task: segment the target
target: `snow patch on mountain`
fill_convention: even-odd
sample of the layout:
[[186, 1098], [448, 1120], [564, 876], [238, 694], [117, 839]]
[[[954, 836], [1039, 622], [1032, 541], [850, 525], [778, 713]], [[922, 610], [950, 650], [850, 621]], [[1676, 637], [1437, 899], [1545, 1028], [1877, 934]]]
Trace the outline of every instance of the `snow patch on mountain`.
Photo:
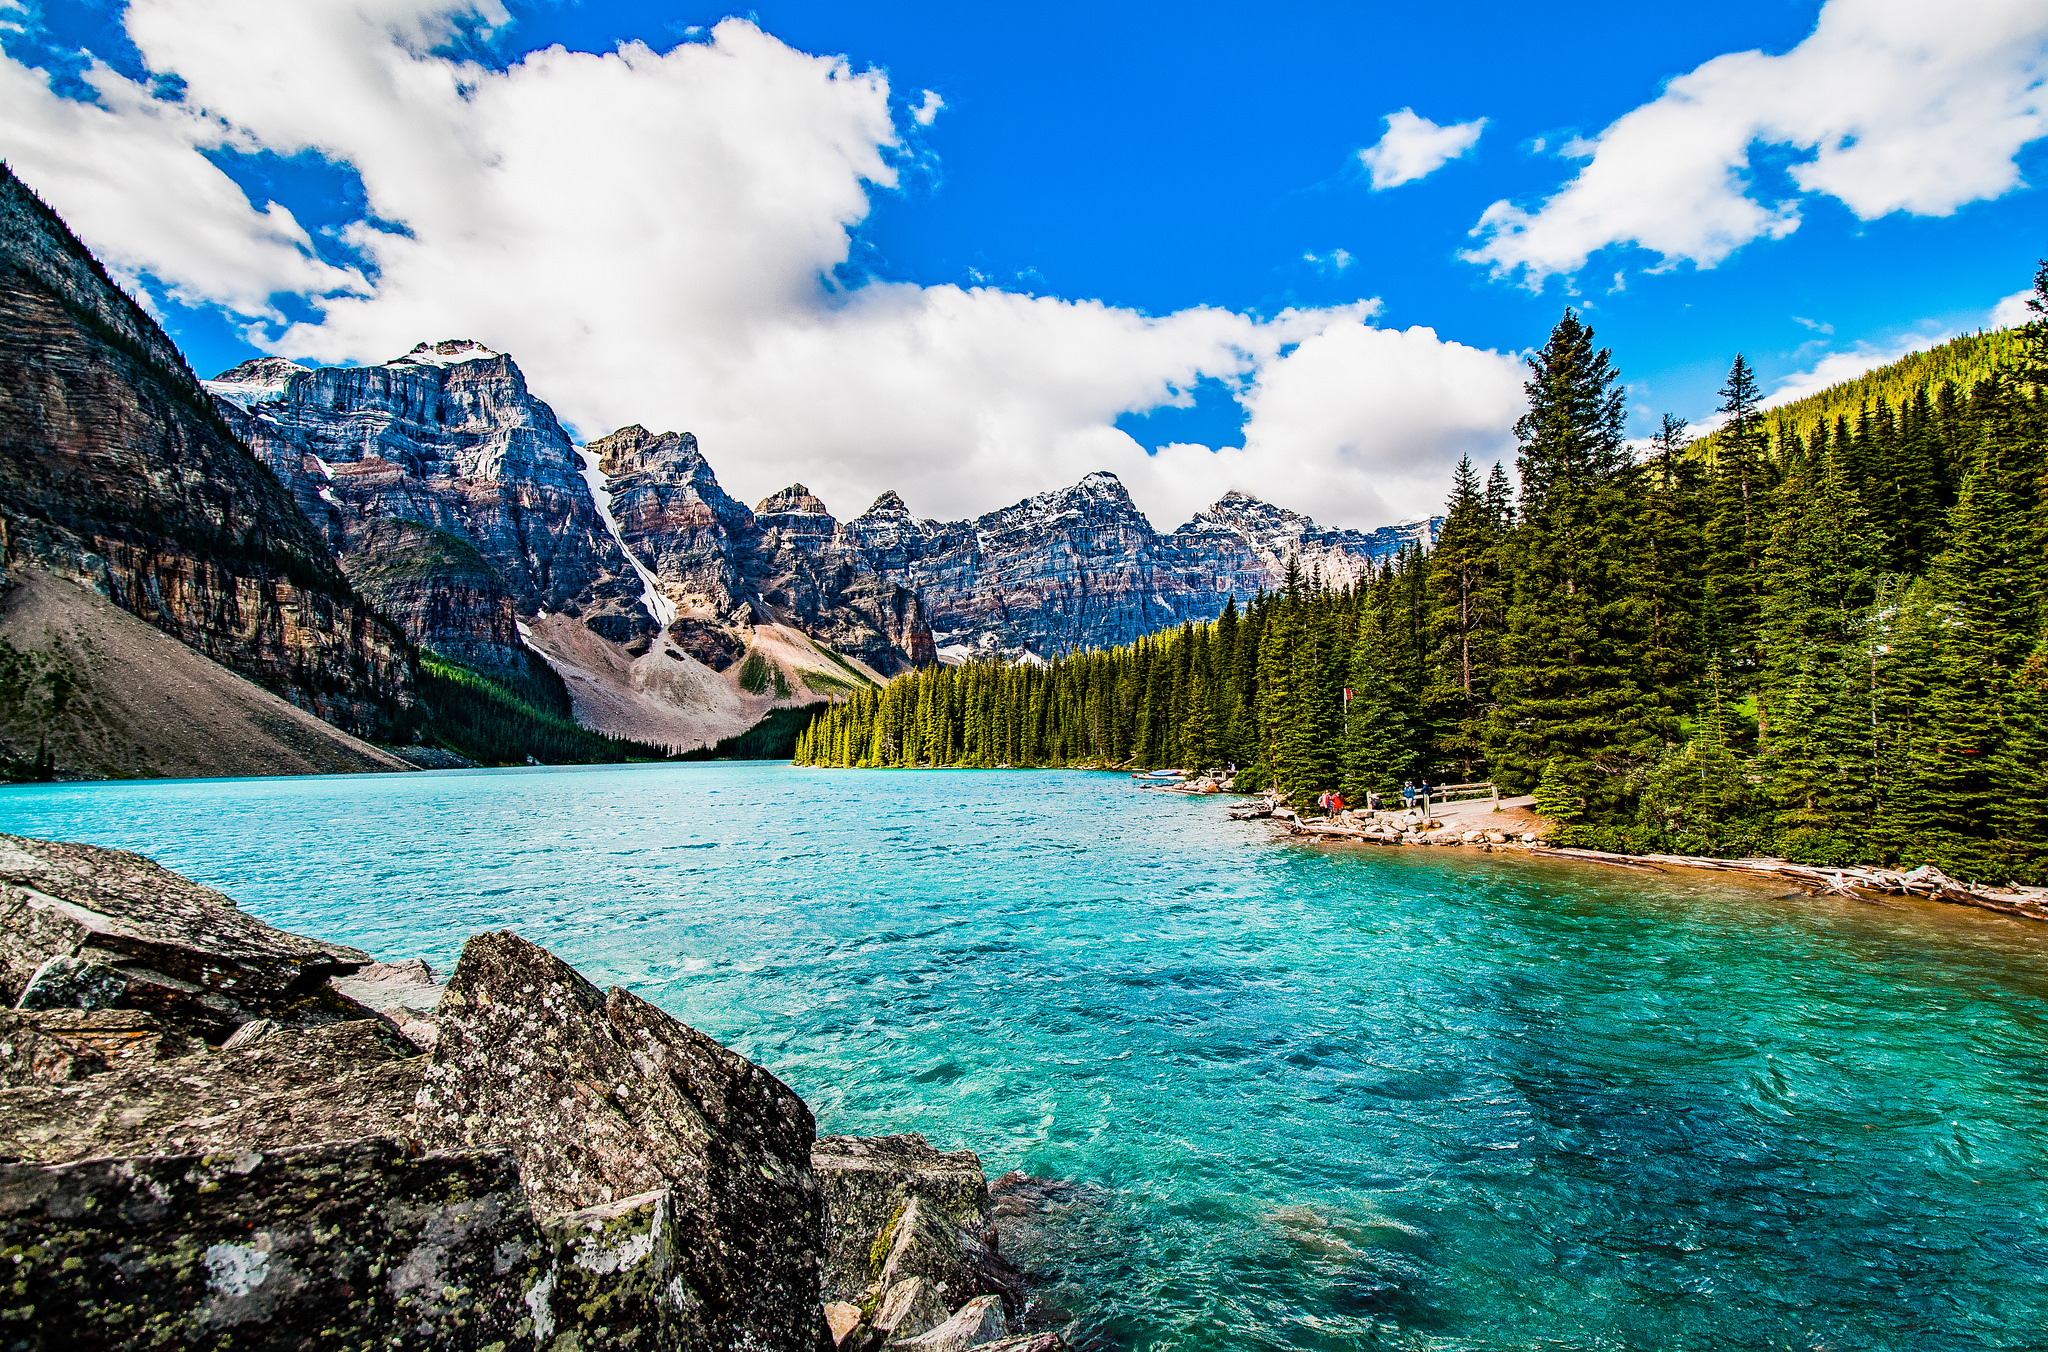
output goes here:
[[604, 524], [643, 583], [642, 604], [665, 633], [677, 618], [677, 607], [661, 590], [657, 576], [626, 544], [613, 510], [612, 496], [597, 453], [586, 447], [577, 447], [576, 452], [582, 464], [582, 476], [589, 488], [592, 500]]
[[211, 380], [200, 382], [208, 392], [245, 410], [254, 405], [282, 398], [292, 377], [309, 369], [283, 358], [265, 357], [241, 363]]
[[410, 364], [446, 367], [476, 361], [497, 358], [501, 353], [473, 341], [465, 340], [446, 340], [430, 344], [423, 341], [404, 355], [384, 364], [393, 367]]

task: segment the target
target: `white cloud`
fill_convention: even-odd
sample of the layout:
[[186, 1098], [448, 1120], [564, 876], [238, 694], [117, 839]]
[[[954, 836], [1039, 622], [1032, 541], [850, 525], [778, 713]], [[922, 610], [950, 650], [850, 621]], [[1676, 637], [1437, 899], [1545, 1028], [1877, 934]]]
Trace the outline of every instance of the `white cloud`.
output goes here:
[[1793, 316], [1794, 322], [1814, 332], [1829, 336], [1835, 334], [1834, 326], [1830, 323], [1823, 322], [1800, 316]]
[[149, 272], [180, 300], [197, 305], [215, 303], [247, 316], [274, 316], [269, 299], [277, 293], [323, 294], [364, 287], [360, 274], [329, 266], [314, 256], [308, 234], [288, 210], [272, 202], [258, 211], [231, 180], [200, 153], [243, 141], [231, 128], [187, 105], [154, 99], [147, 90], [97, 62], [85, 74], [99, 102], [71, 100], [54, 94], [44, 73], [0, 58], [0, 155], [94, 247], [110, 270], [133, 287], [138, 273]]
[[[1921, 0], [1827, 0], [1812, 35], [1782, 56], [1753, 51], [1724, 55], [1670, 81], [1658, 98], [1624, 115], [1590, 142], [1566, 149], [1590, 158], [1579, 174], [1532, 213], [1502, 200], [1487, 208], [1472, 233], [1484, 242], [1463, 256], [1503, 275], [1520, 270], [1530, 286], [1579, 271], [1592, 251], [1631, 243], [1661, 255], [1660, 268], [1687, 261], [1709, 268], [1751, 240], [1784, 237], [1800, 225], [1799, 193], [1831, 195], [1865, 221], [1896, 212], [1940, 216], [1970, 202], [1997, 197], [2019, 184], [2017, 152], [2048, 132], [2048, 9], [2037, 0], [1981, 0], [1968, 4], [1931, 4]], [[1779, 199], [1756, 178], [1756, 146], [1788, 149], [1801, 157], [1788, 170], [1795, 194]]]
[[947, 106], [945, 101], [937, 92], [925, 89], [921, 103], [911, 111], [912, 118], [920, 126], [931, 126], [939, 113]]
[[2028, 302], [2035, 297], [2034, 288], [2028, 288], [2004, 298], [1993, 307], [1988, 317], [1987, 326], [1993, 329], [2015, 327], [2032, 323], [2037, 318], [2029, 308]]
[[1822, 357], [1810, 367], [1778, 379], [1760, 406], [1767, 408], [1780, 406], [1860, 376], [1880, 366], [1886, 365], [1916, 351], [1922, 351], [1954, 337], [1952, 332], [1943, 331], [1934, 335], [1922, 334], [1875, 342], [1858, 342], [1851, 351], [1830, 353]]
[[1385, 116], [1386, 131], [1377, 143], [1356, 153], [1369, 172], [1373, 191], [1380, 191], [1423, 178], [1447, 162], [1468, 153], [1478, 141], [1488, 120], [1484, 118], [1443, 126], [1417, 115], [1409, 107]]
[[1320, 255], [1313, 252], [1305, 252], [1302, 259], [1327, 275], [1339, 274], [1349, 268], [1355, 261], [1354, 256], [1340, 246]]
[[[273, 291], [309, 298], [318, 319], [265, 332], [282, 354], [325, 361], [383, 361], [426, 339], [469, 337], [516, 356], [534, 389], [585, 437], [631, 422], [697, 432], [726, 486], [750, 501], [800, 479], [846, 516], [894, 487], [923, 515], [965, 516], [1107, 469], [1119, 473], [1157, 523], [1170, 526], [1232, 486], [1344, 525], [1369, 526], [1435, 506], [1451, 446], [1503, 443], [1520, 403], [1514, 359], [1443, 343], [1430, 332], [1370, 329], [1374, 301], [1263, 318], [1205, 306], [1165, 315], [994, 289], [835, 280], [874, 190], [893, 187], [901, 144], [884, 75], [795, 51], [741, 19], [663, 53], [632, 43], [604, 55], [542, 49], [500, 72], [438, 54], [460, 16], [502, 25], [501, 9], [421, 0], [131, 0], [127, 27], [150, 69], [184, 81], [184, 103], [93, 108], [109, 164], [133, 161], [135, 181], [202, 184], [143, 214], [115, 175], [66, 174], [52, 156], [24, 173], [92, 244], [248, 317], [266, 314]], [[369, 282], [313, 263], [276, 215], [256, 212], [197, 151], [207, 143], [323, 156], [360, 174], [368, 211], [345, 235], [366, 260]], [[1245, 387], [1247, 448], [1149, 453], [1113, 425], [1119, 415], [1168, 403], [1206, 376]], [[1, 150], [68, 112], [14, 97], [24, 72], [0, 60]]]
[[1427, 327], [1395, 330], [1371, 327], [1360, 318], [1329, 324], [1285, 356], [1262, 366], [1244, 400], [1248, 415], [1243, 448], [1169, 447], [1160, 452], [1161, 479], [1180, 481], [1182, 500], [1198, 508], [1234, 486], [1331, 522], [1376, 524], [1442, 510], [1452, 470], [1463, 454], [1483, 465], [1497, 458], [1513, 465], [1513, 424], [1525, 408], [1525, 370], [1519, 357], [1445, 342]]

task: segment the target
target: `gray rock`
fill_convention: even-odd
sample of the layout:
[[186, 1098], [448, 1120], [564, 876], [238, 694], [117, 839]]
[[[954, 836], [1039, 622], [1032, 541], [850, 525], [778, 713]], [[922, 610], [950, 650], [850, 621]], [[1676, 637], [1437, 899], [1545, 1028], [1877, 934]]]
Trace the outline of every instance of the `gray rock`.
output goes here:
[[273, 1020], [258, 1018], [242, 1025], [222, 1043], [221, 1051], [233, 1051], [246, 1048], [264, 1039], [277, 1031], [278, 1026]]
[[284, 1023], [303, 1024], [361, 1017], [371, 1012], [331, 989], [328, 978], [366, 966], [371, 958], [359, 950], [287, 933], [244, 914], [225, 896], [162, 868], [141, 855], [91, 846], [0, 836], [0, 981], [11, 1004], [51, 959], [63, 956], [115, 970], [127, 984], [117, 1002], [154, 1011], [179, 1028], [217, 1042], [250, 1018], [267, 1016]]
[[425, 959], [413, 958], [393, 963], [373, 962], [346, 975], [331, 978], [331, 984], [345, 995], [371, 1009], [386, 1013], [402, 1008], [415, 1014], [434, 1010], [442, 991]]
[[32, 1011], [66, 1008], [90, 1010], [114, 1007], [126, 992], [129, 981], [111, 967], [68, 955], [59, 955], [49, 959], [36, 969], [24, 986], [15, 1008]]
[[0, 1088], [72, 1081], [106, 1070], [105, 1058], [91, 1047], [41, 1028], [36, 1021], [13, 1012], [0, 1011]]
[[442, 1148], [509, 1147], [518, 1162], [525, 1191], [540, 1214], [572, 1211], [666, 1189], [677, 1217], [671, 1281], [690, 1297], [677, 1315], [675, 1347], [813, 1348], [827, 1344], [819, 1297], [822, 1201], [809, 1161], [815, 1126], [804, 1102], [769, 1073], [622, 989], [600, 992], [564, 962], [511, 933], [477, 935], [467, 943], [437, 1009], [439, 1034], [415, 1123], [422, 1138]]
[[1021, 1315], [1026, 1295], [1021, 1275], [994, 1250], [989, 1191], [978, 1157], [967, 1151], [939, 1151], [916, 1134], [872, 1138], [822, 1137], [812, 1154], [812, 1165], [826, 1201], [826, 1245], [822, 1292], [824, 1300], [853, 1304], [871, 1312], [866, 1324], [871, 1338], [918, 1335], [939, 1324], [966, 1301], [986, 1294], [1000, 1297], [1010, 1316]]
[[93, 1156], [268, 1151], [368, 1136], [414, 1134], [412, 1116], [426, 1064], [381, 1021], [365, 1020], [303, 1029], [281, 1029], [247, 1047], [156, 1061], [119, 1062], [106, 1071], [63, 1083], [27, 1083], [0, 1090], [0, 1157], [49, 1165]]
[[0, 1165], [0, 1249], [13, 1255], [10, 1298], [0, 1304], [0, 1345], [21, 1349], [202, 1347], [227, 1352], [243, 1349], [475, 1349], [546, 1345], [552, 1258], [519, 1188], [515, 1162], [502, 1148], [424, 1156], [401, 1137], [387, 1137], [273, 1152], [248, 1151], [94, 1160], [50, 1166]]
[[888, 1346], [919, 1349], [923, 1352], [961, 1352], [1002, 1340], [1009, 1333], [1000, 1296], [989, 1295], [975, 1298], [942, 1323], [917, 1336], [892, 1340]]
[[697, 1294], [675, 1278], [680, 1275], [678, 1253], [690, 1240], [678, 1230], [679, 1218], [670, 1192], [661, 1190], [557, 1217], [545, 1223], [544, 1230], [553, 1255], [550, 1305], [557, 1327], [577, 1329], [585, 1346], [631, 1352], [635, 1349], [690, 1346], [690, 1330], [705, 1321]]

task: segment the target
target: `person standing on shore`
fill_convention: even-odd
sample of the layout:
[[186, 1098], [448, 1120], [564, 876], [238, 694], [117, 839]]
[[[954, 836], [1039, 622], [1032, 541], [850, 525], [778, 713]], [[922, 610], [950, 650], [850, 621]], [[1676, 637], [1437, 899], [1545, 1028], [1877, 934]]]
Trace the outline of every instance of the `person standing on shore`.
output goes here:
[[1414, 805], [1416, 796], [1416, 787], [1412, 781], [1404, 782], [1402, 793], [1405, 809], [1412, 809]]

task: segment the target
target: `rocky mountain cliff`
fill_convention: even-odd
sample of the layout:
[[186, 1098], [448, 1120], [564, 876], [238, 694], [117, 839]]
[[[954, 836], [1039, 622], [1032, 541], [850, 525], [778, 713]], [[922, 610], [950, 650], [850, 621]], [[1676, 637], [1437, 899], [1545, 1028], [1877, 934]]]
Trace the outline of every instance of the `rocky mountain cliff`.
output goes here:
[[824, 505], [799, 484], [772, 496], [752, 511], [723, 491], [692, 434], [669, 432], [656, 435], [635, 424], [590, 444], [621, 540], [649, 572], [666, 614], [669, 636], [694, 657], [721, 671], [740, 658], [756, 621], [790, 626], [887, 675], [935, 658], [915, 588], [882, 576], [844, 538]]
[[1438, 520], [1365, 532], [1322, 528], [1310, 519], [1234, 491], [1170, 535], [1155, 530], [1115, 475], [1104, 472], [969, 521], [943, 522], [915, 519], [900, 496], [888, 492], [842, 529], [843, 537], [879, 575], [918, 590], [941, 654], [958, 660], [978, 651], [1054, 653], [1121, 643], [1184, 621], [1213, 620], [1232, 594], [1242, 598], [1283, 585], [1290, 557], [1339, 585], [1348, 584], [1410, 543], [1432, 544]]
[[[244, 363], [208, 383], [229, 422], [273, 470], [352, 576], [381, 577], [395, 566], [386, 551], [404, 547], [410, 595], [390, 612], [420, 645], [451, 653], [461, 648], [497, 667], [517, 662], [516, 654], [502, 645], [508, 626], [476, 623], [464, 613], [476, 586], [506, 594], [522, 615], [557, 612], [581, 615], [625, 640], [653, 625], [638, 612], [639, 580], [594, 504], [578, 453], [548, 405], [531, 395], [513, 359], [464, 339], [427, 344], [380, 366], [309, 368], [272, 358]], [[395, 536], [383, 523], [412, 522], [472, 551], [429, 550], [453, 568], [445, 576], [425, 564], [416, 532]], [[480, 581], [476, 558], [496, 577], [495, 588]]]
[[388, 739], [411, 717], [413, 670], [405, 641], [356, 596], [323, 541], [273, 475], [236, 437], [162, 331], [106, 274], [61, 221], [5, 168], [0, 166], [0, 552], [8, 569], [35, 568], [85, 584], [197, 652], [343, 729]]

